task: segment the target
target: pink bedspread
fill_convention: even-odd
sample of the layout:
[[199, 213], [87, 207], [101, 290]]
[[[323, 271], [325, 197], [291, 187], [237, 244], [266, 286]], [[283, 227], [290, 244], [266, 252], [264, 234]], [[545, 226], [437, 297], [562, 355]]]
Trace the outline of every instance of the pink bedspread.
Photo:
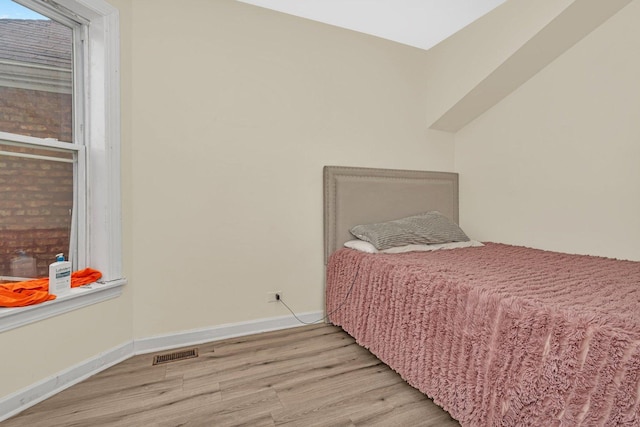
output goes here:
[[484, 247], [395, 255], [367, 254], [343, 248], [331, 256], [327, 269], [327, 309], [331, 322], [342, 327], [362, 345], [399, 373], [410, 384], [429, 396], [465, 426], [589, 426], [640, 425], [640, 263], [584, 256], [562, 254], [499, 244], [488, 244]]

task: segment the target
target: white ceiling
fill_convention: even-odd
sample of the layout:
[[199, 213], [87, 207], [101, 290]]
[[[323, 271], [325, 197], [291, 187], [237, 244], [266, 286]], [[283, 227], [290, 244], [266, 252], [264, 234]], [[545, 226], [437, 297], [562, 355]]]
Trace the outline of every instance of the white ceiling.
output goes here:
[[504, 2], [506, 0], [238, 0], [243, 2], [301, 17], [376, 36], [423, 49], [428, 49]]

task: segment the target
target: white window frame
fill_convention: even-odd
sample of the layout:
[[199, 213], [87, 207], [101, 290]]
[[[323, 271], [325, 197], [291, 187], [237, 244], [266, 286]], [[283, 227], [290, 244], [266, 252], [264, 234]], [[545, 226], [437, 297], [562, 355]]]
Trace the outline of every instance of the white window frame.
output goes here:
[[86, 40], [84, 45], [83, 98], [85, 142], [83, 151], [86, 158], [86, 177], [87, 191], [78, 197], [85, 197], [86, 221], [85, 230], [77, 230], [82, 243], [77, 246], [86, 248], [78, 256], [85, 259], [83, 264], [102, 271], [103, 276], [98, 283], [73, 289], [69, 295], [37, 305], [15, 308], [0, 308], [0, 332], [15, 328], [119, 296], [126, 282], [122, 269], [121, 183], [120, 160], [120, 82], [119, 19], [118, 10], [102, 0], [56, 0], [52, 3], [47, 0], [45, 5], [39, 0], [15, 0], [22, 4], [37, 11], [59, 5], [64, 14], [73, 13], [80, 22], [87, 22]]

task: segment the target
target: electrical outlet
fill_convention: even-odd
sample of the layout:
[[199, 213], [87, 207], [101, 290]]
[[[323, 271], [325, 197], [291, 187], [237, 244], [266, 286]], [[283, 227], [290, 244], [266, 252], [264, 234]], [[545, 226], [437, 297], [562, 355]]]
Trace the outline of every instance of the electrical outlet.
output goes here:
[[282, 291], [273, 291], [267, 293], [267, 302], [276, 302], [278, 301], [276, 298], [276, 294], [279, 294], [282, 298]]

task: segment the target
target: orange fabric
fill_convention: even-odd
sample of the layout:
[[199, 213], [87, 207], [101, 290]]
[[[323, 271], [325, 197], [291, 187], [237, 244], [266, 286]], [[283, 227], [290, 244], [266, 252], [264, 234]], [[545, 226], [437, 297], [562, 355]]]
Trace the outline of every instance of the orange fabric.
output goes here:
[[[0, 307], [18, 307], [36, 304], [55, 299], [55, 295], [48, 294], [49, 278], [41, 278], [32, 280], [6, 284], [0, 284]], [[90, 268], [85, 269], [73, 272], [71, 276], [71, 287], [74, 288], [95, 282], [102, 277], [101, 272]]]

